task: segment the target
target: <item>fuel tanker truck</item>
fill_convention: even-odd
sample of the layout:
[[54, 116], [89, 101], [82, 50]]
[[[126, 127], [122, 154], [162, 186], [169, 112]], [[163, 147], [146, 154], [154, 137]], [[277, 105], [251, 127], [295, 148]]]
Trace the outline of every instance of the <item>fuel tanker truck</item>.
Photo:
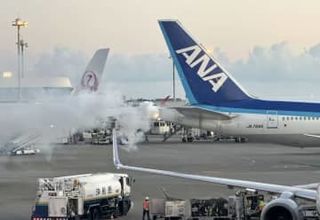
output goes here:
[[31, 220], [51, 220], [88, 219], [92, 220], [114, 218], [126, 215], [130, 209], [131, 205], [131, 199], [130, 199], [132, 179], [126, 174], [102, 173], [96, 174], [88, 174], [47, 178], [38, 178], [38, 187], [36, 200], [32, 212]]

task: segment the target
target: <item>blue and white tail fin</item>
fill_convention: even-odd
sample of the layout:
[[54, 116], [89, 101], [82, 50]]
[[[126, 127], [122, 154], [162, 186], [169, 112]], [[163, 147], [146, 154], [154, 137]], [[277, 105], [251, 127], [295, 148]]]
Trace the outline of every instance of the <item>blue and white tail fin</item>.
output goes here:
[[196, 42], [192, 36], [188, 33], [178, 21], [174, 20], [160, 20], [159, 23], [171, 55], [174, 61], [190, 104], [198, 104], [217, 105], [232, 101], [237, 101], [251, 99], [250, 97], [223, 68], [215, 59], [210, 56], [206, 50], [200, 43]]
[[98, 90], [99, 85], [101, 81], [102, 75], [104, 71], [105, 64], [109, 53], [109, 48], [104, 48], [96, 51], [94, 55], [90, 61], [86, 69], [81, 78], [80, 85], [78, 85], [75, 92], [76, 94], [83, 91], [92, 92], [94, 92]]

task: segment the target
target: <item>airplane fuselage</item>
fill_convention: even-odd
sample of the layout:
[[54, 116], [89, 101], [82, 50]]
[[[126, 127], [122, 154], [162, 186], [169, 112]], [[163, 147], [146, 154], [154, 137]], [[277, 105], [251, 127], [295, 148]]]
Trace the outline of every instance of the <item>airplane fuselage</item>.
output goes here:
[[297, 102], [291, 101], [273, 101], [257, 99], [246, 92], [236, 80], [222, 66], [207, 50], [204, 46], [193, 38], [184, 28], [179, 22], [172, 20], [160, 21], [160, 27], [169, 50], [175, 64], [184, 89], [189, 102], [190, 106], [183, 109], [176, 108], [176, 113], [170, 116], [170, 114], [165, 114], [162, 118], [166, 120], [171, 117], [176, 123], [192, 127], [201, 128], [214, 131], [219, 135], [238, 136], [248, 137], [249, 140], [264, 141], [303, 146], [320, 146], [320, 103]]
[[225, 120], [214, 120], [198, 115], [198, 117], [186, 117], [173, 109], [169, 109], [160, 111], [160, 115], [162, 119], [178, 123], [186, 126], [199, 128], [207, 130], [213, 131], [220, 136], [236, 136], [247, 137], [249, 141], [260, 142], [269, 142], [303, 147], [314, 146], [320, 146], [320, 104], [316, 103], [295, 102], [254, 100], [250, 103], [245, 103], [237, 102], [236, 106], [242, 106], [242, 108], [235, 107], [231, 103], [224, 106], [211, 106], [201, 105], [201, 108], [218, 112], [231, 116], [231, 119]]

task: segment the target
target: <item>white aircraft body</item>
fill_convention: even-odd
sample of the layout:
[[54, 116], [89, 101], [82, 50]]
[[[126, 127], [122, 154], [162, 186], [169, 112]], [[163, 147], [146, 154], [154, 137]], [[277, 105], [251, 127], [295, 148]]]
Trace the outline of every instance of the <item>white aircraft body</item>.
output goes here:
[[187, 174], [169, 171], [124, 165], [120, 162], [118, 148], [116, 131], [114, 129], [113, 134], [113, 161], [117, 169], [123, 169], [168, 176], [200, 181], [209, 183], [223, 185], [243, 189], [250, 189], [278, 195], [278, 197], [266, 204], [261, 213], [261, 220], [303, 220], [303, 214], [298, 200], [302, 199], [314, 202], [314, 205], [319, 213], [320, 209], [320, 188], [318, 183], [314, 183], [306, 185], [295, 186], [291, 186], [272, 184], [250, 181], [217, 177], [209, 176]]
[[275, 101], [258, 99], [248, 94], [224, 68], [208, 53], [206, 49], [189, 34], [177, 20], [160, 20], [159, 23], [168, 47], [177, 69], [189, 102], [189, 106], [167, 109], [169, 108], [160, 108], [160, 118], [164, 120], [174, 122], [182, 125], [214, 131], [219, 136], [231, 136], [248, 138], [249, 141], [270, 142], [303, 147], [314, 146], [320, 146], [320, 103], [301, 102], [289, 101]]

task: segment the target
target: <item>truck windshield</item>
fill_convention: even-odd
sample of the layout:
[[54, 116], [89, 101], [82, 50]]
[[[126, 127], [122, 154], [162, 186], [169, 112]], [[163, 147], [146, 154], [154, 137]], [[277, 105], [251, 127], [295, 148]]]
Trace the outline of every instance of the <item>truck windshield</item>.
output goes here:
[[126, 177], [126, 185], [131, 186], [131, 182], [129, 177]]

